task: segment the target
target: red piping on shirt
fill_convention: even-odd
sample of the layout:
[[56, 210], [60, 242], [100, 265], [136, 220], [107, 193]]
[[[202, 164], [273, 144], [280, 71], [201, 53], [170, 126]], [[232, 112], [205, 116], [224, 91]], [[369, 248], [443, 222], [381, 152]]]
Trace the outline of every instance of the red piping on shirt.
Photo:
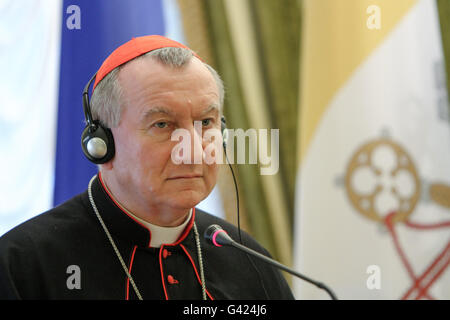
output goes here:
[[[196, 267], [194, 262], [192, 258], [185, 247], [181, 244], [180, 245], [180, 246], [188, 257], [193, 267], [198, 281], [201, 286], [202, 284], [202, 283], [200, 278]], [[215, 300], [214, 299], [210, 293], [209, 293], [207, 289], [206, 288], [206, 292], [210, 299], [213, 300]]]
[[163, 270], [162, 261], [162, 252], [164, 248], [164, 246], [163, 244], [160, 248], [159, 253], [159, 261], [160, 267], [161, 279], [163, 287], [165, 298], [167, 300], [169, 300], [165, 284], [164, 274]]
[[[132, 264], [133, 266], [134, 256], [136, 251], [137, 245], [135, 245], [133, 249], [131, 257], [130, 264], [128, 268], [128, 271], [131, 276]], [[127, 275], [126, 288], [126, 300], [129, 300], [129, 278]]]

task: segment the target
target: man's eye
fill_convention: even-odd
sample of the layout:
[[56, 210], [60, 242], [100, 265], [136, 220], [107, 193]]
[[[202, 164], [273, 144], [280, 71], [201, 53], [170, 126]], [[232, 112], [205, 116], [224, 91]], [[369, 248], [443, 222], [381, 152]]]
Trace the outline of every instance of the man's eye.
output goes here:
[[211, 122], [211, 119], [203, 119], [202, 122], [202, 126], [209, 126]]
[[163, 129], [168, 127], [168, 123], [166, 122], [158, 122], [153, 125], [158, 128]]

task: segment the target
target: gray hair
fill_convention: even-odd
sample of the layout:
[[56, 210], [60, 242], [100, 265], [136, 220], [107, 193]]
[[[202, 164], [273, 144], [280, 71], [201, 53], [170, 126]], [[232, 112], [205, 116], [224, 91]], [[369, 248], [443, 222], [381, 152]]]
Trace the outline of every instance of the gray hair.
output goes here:
[[[90, 103], [92, 114], [94, 119], [98, 119], [105, 126], [110, 128], [118, 126], [120, 119], [122, 104], [121, 99], [123, 92], [118, 80], [118, 73], [123, 65], [115, 68], [99, 82], [92, 94]], [[132, 60], [150, 57], [168, 66], [179, 68], [187, 64], [194, 56], [191, 50], [183, 48], [167, 47], [151, 51]], [[214, 77], [219, 93], [219, 110], [222, 115], [224, 96], [224, 88], [222, 80], [216, 71], [205, 62], [204, 64]]]

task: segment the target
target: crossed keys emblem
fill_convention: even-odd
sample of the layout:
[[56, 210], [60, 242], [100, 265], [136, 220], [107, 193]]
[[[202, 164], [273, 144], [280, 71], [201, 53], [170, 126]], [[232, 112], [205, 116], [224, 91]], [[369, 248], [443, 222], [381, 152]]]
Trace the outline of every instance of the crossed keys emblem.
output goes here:
[[415, 166], [410, 156], [403, 147], [388, 138], [382, 138], [370, 141], [359, 148], [350, 159], [345, 176], [345, 186], [350, 202], [357, 212], [369, 219], [384, 224], [393, 240], [395, 248], [411, 280], [412, 284], [401, 298], [406, 299], [419, 299], [423, 298], [434, 299], [428, 291], [445, 271], [450, 263], [450, 238], [444, 249], [438, 254], [421, 275], [415, 275], [399, 241], [395, 228], [396, 224], [401, 223], [410, 228], [418, 230], [427, 231], [450, 227], [450, 220], [432, 224], [420, 224], [412, 222], [410, 218], [417, 204], [424, 195], [433, 202], [450, 210], [450, 186], [442, 183], [432, 183], [425, 188], [421, 183]]

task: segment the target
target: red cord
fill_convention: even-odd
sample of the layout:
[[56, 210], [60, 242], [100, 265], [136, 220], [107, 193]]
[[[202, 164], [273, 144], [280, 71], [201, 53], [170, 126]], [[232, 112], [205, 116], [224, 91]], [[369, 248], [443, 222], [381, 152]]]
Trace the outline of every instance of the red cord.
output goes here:
[[[392, 222], [392, 219], [396, 212], [392, 212], [385, 217], [385, 224], [393, 239], [395, 247], [409, 275], [415, 284], [405, 293], [401, 299], [406, 300], [416, 289], [420, 290], [415, 299], [419, 299], [424, 296], [429, 299], [435, 299], [429, 295], [427, 291], [431, 286], [440, 276], [450, 263], [450, 241], [447, 245], [445, 249], [441, 252], [420, 277], [416, 277], [408, 260], [400, 244]], [[414, 223], [407, 221], [405, 225], [412, 228], [422, 230], [428, 230], [446, 227], [450, 227], [450, 222], [445, 222], [427, 225]], [[439, 262], [446, 257], [446, 259], [439, 269], [424, 287], [421, 286], [425, 278], [438, 267]]]
[[407, 226], [415, 229], [424, 230], [436, 229], [446, 227], [450, 227], [450, 221], [427, 225], [414, 223], [407, 221], [405, 223], [406, 227]]
[[443, 252], [439, 255], [439, 259], [437, 261], [443, 260], [442, 259], [442, 258], [446, 257], [446, 260], [439, 270], [435, 274], [433, 277], [425, 287], [419, 291], [418, 296], [417, 294], [416, 299], [420, 299], [426, 293], [429, 288], [440, 276], [443, 273], [450, 263], [450, 243], [449, 243]]

